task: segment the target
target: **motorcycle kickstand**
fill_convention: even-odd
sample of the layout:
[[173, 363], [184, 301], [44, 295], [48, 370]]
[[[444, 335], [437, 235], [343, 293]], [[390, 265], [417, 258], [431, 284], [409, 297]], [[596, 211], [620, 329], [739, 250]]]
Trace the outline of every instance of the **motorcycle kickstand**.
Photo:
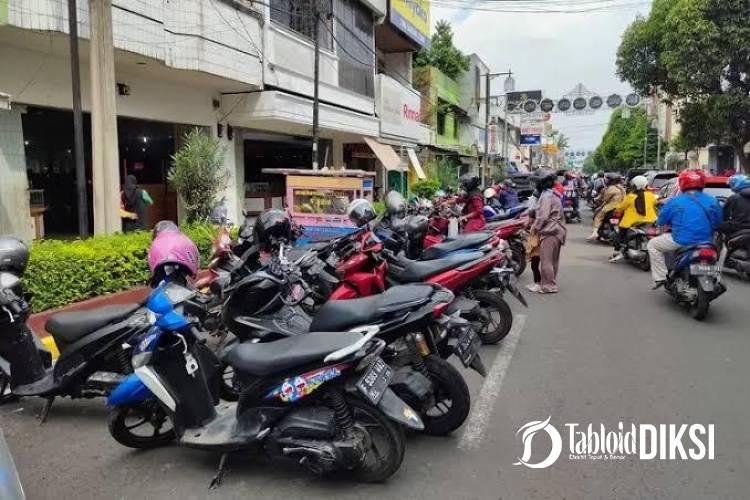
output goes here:
[[49, 412], [55, 398], [55, 396], [50, 396], [45, 399], [45, 402], [38, 416], [40, 426], [45, 423]]
[[223, 453], [221, 456], [217, 472], [215, 476], [212, 479], [209, 486], [209, 490], [213, 490], [219, 487], [222, 481], [226, 468], [227, 460], [228, 462], [229, 453]]

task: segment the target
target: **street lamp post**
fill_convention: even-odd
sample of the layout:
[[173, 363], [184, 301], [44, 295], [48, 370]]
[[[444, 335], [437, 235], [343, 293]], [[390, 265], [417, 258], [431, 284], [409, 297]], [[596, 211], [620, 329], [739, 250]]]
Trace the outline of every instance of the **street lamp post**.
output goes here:
[[507, 93], [512, 92], [515, 87], [515, 82], [512, 76], [512, 70], [507, 71], [509, 72], [491, 73], [485, 74], [485, 130], [483, 163], [481, 169], [481, 182], [483, 187], [485, 184], [485, 178], [489, 163], [489, 137], [490, 115], [490, 86], [491, 78], [498, 76], [505, 76], [507, 77], [504, 83], [504, 88], [506, 95], [504, 122], [503, 147], [505, 148], [507, 133]]

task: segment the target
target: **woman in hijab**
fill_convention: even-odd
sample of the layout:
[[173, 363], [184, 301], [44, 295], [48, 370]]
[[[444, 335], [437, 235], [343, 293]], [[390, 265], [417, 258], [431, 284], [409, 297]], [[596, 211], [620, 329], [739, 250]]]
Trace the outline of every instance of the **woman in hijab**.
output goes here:
[[121, 208], [123, 232], [128, 232], [138, 230], [142, 230], [146, 228], [146, 218], [145, 207], [153, 203], [150, 197], [146, 191], [138, 187], [136, 177], [131, 174], [126, 177], [123, 190], [121, 193]]
[[535, 217], [532, 230], [538, 234], [540, 239], [539, 249], [541, 281], [538, 289], [532, 290], [541, 293], [558, 293], [558, 287], [556, 279], [558, 273], [561, 247], [565, 244], [567, 232], [564, 222], [562, 202], [562, 196], [557, 188], [555, 190], [556, 177], [553, 172], [546, 172], [541, 175], [537, 185], [540, 194], [535, 206]]

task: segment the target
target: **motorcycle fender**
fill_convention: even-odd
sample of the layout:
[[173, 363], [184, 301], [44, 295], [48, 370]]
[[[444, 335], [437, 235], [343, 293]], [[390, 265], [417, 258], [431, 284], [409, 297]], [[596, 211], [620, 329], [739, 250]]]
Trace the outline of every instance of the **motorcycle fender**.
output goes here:
[[521, 292], [517, 287], [516, 284], [512, 282], [508, 284], [508, 289], [513, 296], [525, 307], [528, 307], [527, 301]]
[[387, 388], [384, 392], [382, 397], [378, 403], [377, 407], [390, 419], [414, 430], [424, 430], [424, 424], [416, 411], [415, 411], [395, 394], [391, 389]]
[[716, 282], [715, 278], [710, 276], [698, 276], [698, 283], [701, 288], [704, 292], [711, 293], [714, 291]]
[[486, 377], [487, 371], [486, 373], [486, 368], [483, 362], [479, 353], [477, 352], [473, 359], [469, 365], [470, 367], [483, 377]]
[[153, 394], [149, 388], [145, 385], [134, 372], [127, 377], [112, 391], [107, 400], [108, 406], [127, 406], [139, 404], [149, 399], [153, 398]]

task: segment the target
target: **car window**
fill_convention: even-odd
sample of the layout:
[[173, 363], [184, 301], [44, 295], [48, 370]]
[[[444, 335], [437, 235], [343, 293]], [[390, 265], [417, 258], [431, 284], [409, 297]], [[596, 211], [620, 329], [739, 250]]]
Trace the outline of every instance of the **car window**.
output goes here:
[[660, 177], [656, 176], [651, 182], [651, 187], [655, 189], [659, 189], [668, 184], [671, 178], [672, 177]]
[[709, 186], [704, 188], [704, 192], [713, 196], [719, 199], [719, 201], [723, 203], [728, 197], [732, 195], [732, 191], [727, 187], [723, 186], [719, 186], [713, 187]]

